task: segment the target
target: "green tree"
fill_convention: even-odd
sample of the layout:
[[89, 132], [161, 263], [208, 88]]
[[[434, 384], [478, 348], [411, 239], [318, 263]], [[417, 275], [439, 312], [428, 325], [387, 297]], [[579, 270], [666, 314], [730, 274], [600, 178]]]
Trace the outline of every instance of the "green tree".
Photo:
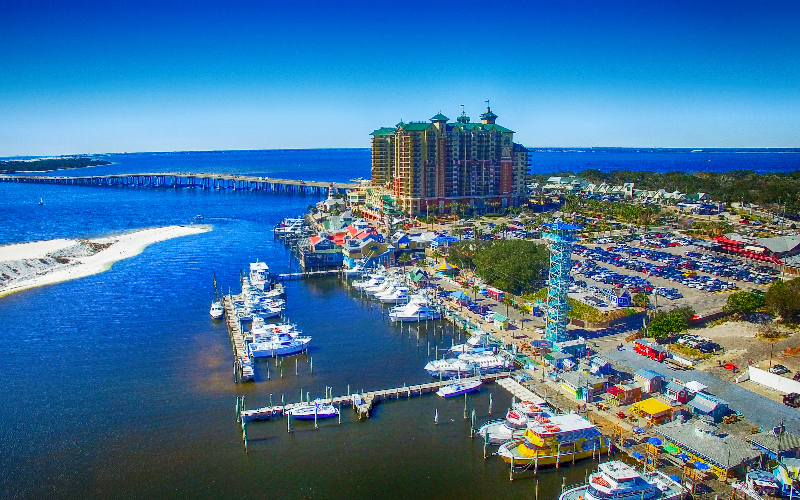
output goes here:
[[659, 311], [651, 318], [650, 322], [647, 326], [647, 336], [655, 338], [661, 338], [670, 336], [679, 333], [688, 329], [689, 323], [687, 318], [680, 311], [674, 310], [668, 313], [663, 311]]
[[503, 290], [519, 295], [523, 293], [536, 291], [542, 285], [543, 270], [547, 268], [549, 261], [549, 251], [545, 246], [524, 240], [494, 240], [478, 248], [473, 258], [476, 272], [485, 282]]
[[477, 300], [477, 294], [480, 290], [480, 287], [477, 285], [472, 285], [471, 290], [473, 291], [474, 297], [473, 295], [474, 300]]
[[401, 264], [404, 270], [406, 265], [411, 262], [411, 255], [408, 253], [404, 252], [400, 254], [401, 255], [397, 258], [397, 262]]
[[773, 283], [765, 294], [765, 299], [766, 305], [769, 311], [779, 316], [785, 322], [797, 323], [800, 319], [800, 277], [787, 281], [780, 280]]
[[741, 315], [750, 314], [755, 312], [766, 305], [766, 301], [763, 294], [755, 292], [742, 291], [730, 295], [723, 309], [724, 312], [731, 314]]
[[502, 302], [506, 307], [506, 312], [507, 312], [506, 316], [508, 319], [509, 315], [509, 311], [510, 307], [513, 303], [513, 301], [510, 296], [506, 295], [503, 296]]
[[646, 308], [649, 304], [649, 298], [646, 294], [642, 293], [638, 293], [633, 296], [632, 300], [634, 307]]

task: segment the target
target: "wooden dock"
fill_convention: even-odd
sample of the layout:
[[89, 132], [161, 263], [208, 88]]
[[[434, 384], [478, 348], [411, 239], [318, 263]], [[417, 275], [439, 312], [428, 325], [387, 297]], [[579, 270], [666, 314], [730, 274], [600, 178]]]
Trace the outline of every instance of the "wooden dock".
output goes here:
[[[434, 392], [443, 386], [453, 384], [453, 380], [444, 380], [427, 383], [372, 391], [359, 393], [361, 397], [372, 404], [389, 399], [409, 398], [413, 396]], [[288, 404], [264, 407], [250, 410], [243, 409], [239, 410], [238, 418], [242, 421], [259, 420], [267, 420], [273, 417], [285, 415], [285, 412], [295, 407], [308, 404], [308, 401]], [[351, 394], [337, 397], [319, 399], [320, 403], [338, 406], [345, 406], [352, 405], [352, 399]], [[506, 379], [510, 376], [512, 372], [502, 372], [463, 379], [465, 381], [480, 380], [484, 382]], [[356, 409], [362, 416], [362, 412]]]
[[518, 398], [522, 401], [530, 401], [537, 405], [542, 405], [546, 403], [545, 399], [542, 398], [523, 386], [518, 382], [512, 378], [504, 378], [497, 381], [498, 385], [509, 391], [514, 396]]
[[244, 364], [252, 366], [252, 361], [245, 347], [244, 337], [234, 311], [233, 300], [238, 297], [229, 295], [222, 298], [222, 304], [225, 311], [225, 320], [235, 359], [234, 362], [238, 380], [247, 380], [248, 378], [243, 375]]

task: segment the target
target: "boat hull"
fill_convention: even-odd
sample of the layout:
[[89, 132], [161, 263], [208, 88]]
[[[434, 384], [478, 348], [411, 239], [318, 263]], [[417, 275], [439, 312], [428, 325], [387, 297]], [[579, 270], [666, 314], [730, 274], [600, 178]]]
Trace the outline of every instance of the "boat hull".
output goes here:
[[[549, 466], [557, 463], [563, 463], [581, 460], [598, 456], [598, 450], [590, 450], [575, 452], [567, 452], [559, 454], [553, 454], [548, 451], [546, 454], [542, 454], [538, 455], [538, 466]], [[510, 463], [513, 455], [515, 465], [523, 465], [534, 464], [536, 461], [536, 457], [531, 457], [521, 456], [512, 452], [510, 453], [502, 453], [499, 449], [498, 454], [506, 463]], [[607, 453], [608, 449], [606, 445], [598, 449], [600, 454]]]
[[313, 405], [290, 409], [287, 414], [294, 419], [303, 420], [314, 420], [315, 418], [320, 419], [336, 417], [339, 413], [337, 409], [330, 405], [321, 405], [317, 407], [316, 414]]

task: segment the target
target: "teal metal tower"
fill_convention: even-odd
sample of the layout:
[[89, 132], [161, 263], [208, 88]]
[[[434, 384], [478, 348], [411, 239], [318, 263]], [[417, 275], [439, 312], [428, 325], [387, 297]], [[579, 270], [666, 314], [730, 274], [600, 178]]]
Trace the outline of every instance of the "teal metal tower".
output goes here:
[[568, 294], [570, 272], [572, 264], [571, 259], [572, 246], [576, 240], [575, 233], [579, 227], [561, 222], [545, 224], [546, 230], [542, 237], [550, 241], [550, 261], [549, 282], [547, 302], [546, 331], [546, 339], [554, 343], [563, 342], [571, 339], [566, 331], [567, 326]]

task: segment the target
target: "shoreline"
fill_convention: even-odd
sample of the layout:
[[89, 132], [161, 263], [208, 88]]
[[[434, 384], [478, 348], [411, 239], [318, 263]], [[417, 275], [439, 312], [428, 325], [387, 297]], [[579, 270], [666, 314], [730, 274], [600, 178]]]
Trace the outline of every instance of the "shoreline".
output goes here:
[[[0, 288], [0, 298], [21, 291], [85, 277], [107, 271], [118, 261], [138, 255], [151, 244], [179, 237], [193, 235], [211, 231], [213, 226], [206, 224], [185, 226], [179, 225], [140, 229], [116, 235], [89, 239], [59, 239], [11, 244], [0, 246], [0, 269], [10, 269], [20, 273], [16, 276], [3, 273]], [[24, 267], [25, 272], [18, 271]]]

